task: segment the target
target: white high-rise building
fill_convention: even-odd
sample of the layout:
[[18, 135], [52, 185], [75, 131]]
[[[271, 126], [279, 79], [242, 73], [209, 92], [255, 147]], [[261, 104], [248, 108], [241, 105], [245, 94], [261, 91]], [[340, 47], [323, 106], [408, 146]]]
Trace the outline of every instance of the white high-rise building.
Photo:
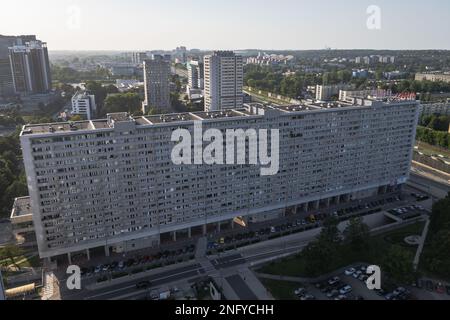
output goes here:
[[71, 113], [76, 115], [80, 115], [85, 116], [88, 121], [95, 117], [96, 107], [95, 96], [86, 92], [76, 92], [71, 101], [72, 105], [72, 109]]
[[204, 87], [204, 71], [203, 62], [197, 61], [198, 60], [193, 60], [188, 63], [187, 69], [188, 67], [188, 85], [190, 89], [203, 89]]
[[171, 71], [170, 56], [168, 57], [160, 55], [153, 55], [152, 59], [146, 59], [144, 62], [144, 74], [145, 100], [143, 104], [143, 113], [146, 114], [152, 107], [166, 112], [170, 107], [170, 79]]
[[204, 69], [205, 111], [215, 111], [234, 108], [241, 108], [243, 105], [243, 61], [242, 56], [236, 55], [231, 51], [217, 51], [212, 54], [204, 57]]
[[[44, 258], [84, 251], [103, 246], [107, 255], [111, 251], [128, 251], [159, 244], [161, 234], [168, 235], [206, 233], [209, 227], [231, 222], [236, 216], [253, 221], [295, 212], [307, 214], [313, 210], [398, 190], [408, 179], [418, 120], [419, 104], [415, 100], [401, 101], [361, 97], [356, 97], [344, 102], [272, 107], [255, 104], [246, 105], [242, 108], [219, 111], [131, 117], [124, 113], [109, 114], [107, 119], [71, 123], [33, 124], [24, 126], [20, 136], [30, 198], [30, 203], [40, 256]], [[182, 127], [193, 133], [200, 121], [203, 131], [213, 128], [222, 132], [239, 129], [246, 130], [279, 129], [279, 170], [275, 175], [261, 176], [261, 168], [267, 166], [243, 164], [197, 165], [179, 165], [172, 162], [172, 152], [176, 143], [171, 138], [173, 131]], [[202, 149], [210, 144], [204, 140]]]

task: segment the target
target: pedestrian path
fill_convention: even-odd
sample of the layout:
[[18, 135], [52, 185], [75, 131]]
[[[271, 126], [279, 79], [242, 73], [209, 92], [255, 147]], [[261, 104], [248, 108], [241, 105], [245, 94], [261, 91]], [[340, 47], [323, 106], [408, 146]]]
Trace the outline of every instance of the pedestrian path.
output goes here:
[[207, 238], [205, 237], [200, 237], [197, 242], [195, 257], [197, 259], [202, 258], [206, 256], [207, 246]]
[[46, 272], [44, 276], [44, 282], [42, 300], [50, 300], [54, 299], [55, 291], [55, 287], [57, 280], [53, 272]]
[[423, 250], [424, 245], [427, 237], [430, 221], [430, 219], [428, 218], [424, 227], [421, 237], [419, 245], [417, 249], [413, 264], [416, 271], [419, 264], [421, 254]]

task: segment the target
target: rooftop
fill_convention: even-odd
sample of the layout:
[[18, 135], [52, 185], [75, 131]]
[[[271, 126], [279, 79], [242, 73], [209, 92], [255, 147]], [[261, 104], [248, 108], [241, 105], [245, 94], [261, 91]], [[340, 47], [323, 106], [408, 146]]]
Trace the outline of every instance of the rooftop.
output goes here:
[[380, 104], [403, 103], [415, 101], [415, 97], [408, 95], [407, 96], [382, 98], [370, 97], [355, 97], [349, 98], [345, 101], [341, 101], [324, 103], [307, 103], [300, 105], [273, 106], [256, 103], [245, 104], [243, 108], [209, 112], [194, 112], [141, 116], [132, 118], [125, 112], [108, 114], [106, 119], [102, 119], [87, 121], [72, 122], [29, 125], [25, 125], [21, 134], [23, 135], [40, 134], [49, 134], [57, 132], [72, 132], [80, 130], [94, 130], [114, 128], [115, 123], [134, 121], [137, 126], [148, 126], [169, 123], [179, 123], [189, 121], [196, 121], [214, 120], [254, 116], [252, 117], [262, 116], [267, 112], [280, 112], [284, 114], [313, 111], [318, 111], [326, 109], [353, 108], [369, 107], [374, 103]]
[[12, 211], [11, 216], [11, 220], [13, 221], [14, 219], [23, 218], [32, 218], [31, 199], [28, 195], [27, 197], [24, 197], [16, 198], [14, 202]]

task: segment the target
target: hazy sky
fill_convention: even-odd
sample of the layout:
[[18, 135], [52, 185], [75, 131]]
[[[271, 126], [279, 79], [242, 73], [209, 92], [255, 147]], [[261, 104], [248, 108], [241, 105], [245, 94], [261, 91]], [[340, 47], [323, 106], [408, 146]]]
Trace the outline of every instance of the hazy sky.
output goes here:
[[[383, 49], [450, 49], [450, 1], [445, 0], [251, 0], [52, 0], [2, 0], [0, 15], [0, 34], [12, 35], [21, 34], [36, 34], [39, 39], [47, 42], [50, 50], [137, 50], [170, 49], [182, 45], [192, 48], [209, 49], [245, 49], [249, 48], [272, 49], [322, 49], [326, 47], [345, 49], [360, 48]], [[367, 26], [367, 9], [371, 4], [380, 7], [381, 29], [370, 30]]]

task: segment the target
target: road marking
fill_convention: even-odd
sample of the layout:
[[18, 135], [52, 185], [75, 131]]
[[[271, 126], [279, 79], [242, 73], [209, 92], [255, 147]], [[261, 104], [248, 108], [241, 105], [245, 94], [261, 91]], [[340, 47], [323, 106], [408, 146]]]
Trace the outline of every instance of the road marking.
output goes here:
[[[95, 295], [87, 297], [84, 299], [86, 300], [98, 297], [107, 295], [113, 293], [122, 291], [136, 287], [136, 284], [134, 284], [129, 286], [105, 292]], [[170, 278], [176, 276], [184, 274], [189, 273], [196, 271], [198, 272], [201, 267], [198, 267], [198, 268], [190, 270], [185, 271], [178, 273], [171, 274], [167, 276], [150, 280], [150, 282], [153, 282]], [[139, 279], [134, 279], [137, 280]], [[130, 280], [133, 281], [135, 280]]]

